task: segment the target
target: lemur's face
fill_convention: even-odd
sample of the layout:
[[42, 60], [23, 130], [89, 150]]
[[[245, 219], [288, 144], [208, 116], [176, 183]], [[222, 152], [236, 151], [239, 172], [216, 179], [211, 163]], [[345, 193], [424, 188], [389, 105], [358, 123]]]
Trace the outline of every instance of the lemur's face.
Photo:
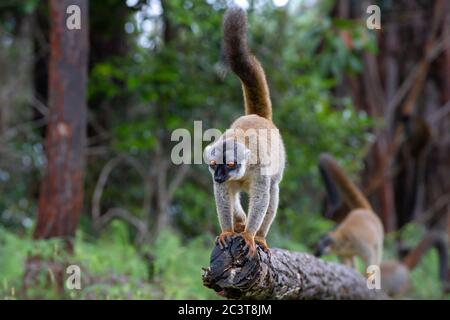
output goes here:
[[250, 150], [243, 145], [243, 144], [232, 139], [220, 140], [211, 145], [210, 145], [205, 148], [204, 155], [214, 180], [219, 183], [222, 183], [228, 180], [239, 180], [245, 175], [247, 164], [250, 154]]

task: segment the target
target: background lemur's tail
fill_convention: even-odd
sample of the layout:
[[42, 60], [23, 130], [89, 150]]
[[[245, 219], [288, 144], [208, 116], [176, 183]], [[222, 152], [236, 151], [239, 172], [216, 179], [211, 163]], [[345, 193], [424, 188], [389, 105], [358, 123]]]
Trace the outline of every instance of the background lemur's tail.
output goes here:
[[336, 211], [340, 208], [342, 204], [342, 200], [338, 190], [335, 183], [333, 181], [328, 173], [324, 168], [319, 165], [319, 171], [326, 189], [326, 193], [331, 207], [331, 210], [327, 211], [325, 215], [325, 217], [330, 218], [333, 216]]
[[239, 8], [231, 8], [225, 13], [223, 21], [224, 36], [223, 49], [223, 54], [226, 62], [234, 73], [240, 78], [243, 88], [245, 103], [245, 110], [246, 114], [256, 114], [267, 119], [272, 119], [272, 111], [268, 85], [266, 80], [264, 71], [259, 62], [251, 53], [247, 45], [247, 17], [245, 11]]
[[316, 250], [314, 254], [316, 257], [320, 257], [321, 256], [325, 253], [327, 249], [333, 242], [333, 238], [328, 235], [326, 235], [320, 239], [316, 246]]
[[339, 166], [334, 158], [330, 155], [325, 153], [320, 155], [319, 165], [320, 169], [325, 171], [333, 182], [334, 182], [350, 208], [351, 209], [362, 208], [366, 209], [373, 210], [370, 204], [366, 198], [363, 194], [353, 182], [348, 178], [344, 172]]

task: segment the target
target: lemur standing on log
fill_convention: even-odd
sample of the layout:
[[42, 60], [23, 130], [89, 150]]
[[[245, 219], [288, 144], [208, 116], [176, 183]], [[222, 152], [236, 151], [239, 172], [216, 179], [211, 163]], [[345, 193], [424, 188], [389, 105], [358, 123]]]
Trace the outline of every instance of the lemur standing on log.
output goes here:
[[382, 257], [384, 232], [382, 224], [378, 216], [374, 213], [372, 208], [368, 201], [362, 193], [345, 174], [333, 158], [327, 154], [321, 154], [319, 162], [319, 168], [323, 178], [328, 192], [331, 191], [332, 201], [337, 202], [341, 196], [345, 203], [351, 210], [344, 220], [338, 225], [336, 229], [320, 240], [317, 246], [316, 256], [320, 256], [326, 252], [330, 251], [339, 256], [343, 263], [351, 267], [354, 266], [353, 258], [358, 255], [364, 262], [366, 266], [380, 264]]
[[[248, 250], [247, 256], [253, 256], [256, 252], [255, 241], [268, 253], [268, 247], [265, 239], [276, 214], [279, 194], [279, 184], [282, 178], [285, 164], [285, 152], [282, 139], [277, 128], [272, 121], [272, 110], [269, 90], [264, 71], [259, 62], [251, 53], [247, 45], [247, 19], [246, 14], [242, 9], [232, 8], [225, 13], [223, 24], [224, 33], [223, 52], [226, 63], [241, 81], [245, 103], [245, 116], [239, 117], [223, 135], [205, 149], [204, 156], [214, 180], [214, 193], [220, 225], [222, 231], [217, 240], [221, 246], [225, 246], [225, 238], [239, 234], [245, 239]], [[240, 204], [240, 191], [245, 191], [249, 196], [248, 217]]]

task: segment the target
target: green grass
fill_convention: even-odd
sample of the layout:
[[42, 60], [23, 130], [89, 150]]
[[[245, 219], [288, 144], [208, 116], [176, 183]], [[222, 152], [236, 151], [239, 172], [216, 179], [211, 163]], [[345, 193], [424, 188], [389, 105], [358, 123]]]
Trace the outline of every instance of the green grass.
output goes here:
[[[209, 266], [209, 255], [213, 240], [212, 234], [185, 240], [176, 232], [167, 230], [161, 233], [152, 246], [144, 246], [138, 251], [133, 243], [127, 227], [119, 221], [115, 221], [95, 239], [80, 230], [77, 234], [74, 254], [70, 256], [64, 253], [62, 243], [56, 240], [38, 241], [32, 240], [30, 235], [19, 236], [0, 227], [0, 298], [7, 299], [39, 298], [52, 299], [221, 299], [211, 290], [203, 287], [201, 279], [202, 267]], [[50, 277], [50, 285], [48, 279], [48, 270], [44, 268], [40, 271], [37, 282], [30, 286], [27, 290], [23, 290], [24, 268], [27, 257], [36, 256], [65, 265], [74, 264], [80, 266], [82, 274], [82, 290], [65, 290], [61, 293], [54, 290], [57, 286], [56, 280]], [[437, 274], [437, 254], [431, 249], [423, 258], [420, 264], [412, 273], [412, 289], [405, 298], [424, 299], [450, 299], [450, 295], [442, 295]], [[312, 251], [306, 246], [275, 234], [269, 240], [270, 245], [297, 251]], [[405, 236], [411, 244], [417, 243], [421, 236], [421, 230], [412, 227], [405, 230]], [[394, 254], [393, 245], [393, 236], [388, 236], [386, 240], [385, 259], [392, 258]], [[336, 261], [335, 257], [327, 255], [326, 260]]]
[[[78, 299], [214, 299], [219, 298], [213, 291], [203, 287], [201, 279], [202, 271], [201, 267], [208, 266], [212, 237], [198, 237], [183, 243], [181, 237], [171, 232], [163, 232], [156, 240], [153, 248], [143, 248], [139, 253], [129, 239], [127, 229], [120, 221], [114, 221], [108, 229], [103, 232], [97, 240], [91, 239], [79, 231], [76, 238], [74, 256], [64, 254], [60, 241], [35, 241], [29, 236], [19, 237], [0, 227], [0, 297], [7, 299], [19, 299], [28, 297]], [[36, 255], [54, 261], [59, 261], [65, 265], [74, 264], [81, 267], [82, 290], [65, 290], [63, 294], [57, 295], [53, 289], [49, 289], [45, 276], [48, 270], [42, 270], [37, 283], [23, 292], [24, 267], [27, 257]], [[57, 287], [51, 278], [51, 287]]]

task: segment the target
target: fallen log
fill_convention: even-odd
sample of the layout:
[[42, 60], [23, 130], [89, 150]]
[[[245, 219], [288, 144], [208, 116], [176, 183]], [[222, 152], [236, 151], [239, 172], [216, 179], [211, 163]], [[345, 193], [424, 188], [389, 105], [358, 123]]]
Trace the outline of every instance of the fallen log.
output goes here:
[[322, 260], [309, 254], [278, 249], [271, 249], [271, 257], [258, 246], [256, 255], [250, 259], [246, 257], [245, 244], [241, 236], [226, 240], [227, 247], [222, 250], [218, 244], [213, 248], [209, 268], [204, 268], [203, 283], [206, 287], [213, 289], [220, 295], [232, 299], [301, 299], [305, 300], [318, 299], [389, 299], [381, 290], [373, 289], [368, 289], [366, 279], [355, 270], [340, 264]]

